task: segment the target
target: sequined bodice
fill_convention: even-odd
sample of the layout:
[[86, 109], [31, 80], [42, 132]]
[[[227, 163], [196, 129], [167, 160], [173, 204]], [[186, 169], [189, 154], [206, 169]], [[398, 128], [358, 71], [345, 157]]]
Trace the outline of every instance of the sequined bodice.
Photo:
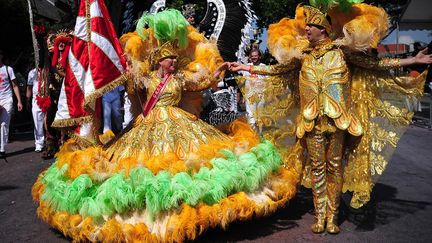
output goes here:
[[[172, 75], [168, 81], [159, 98], [157, 102], [155, 107], [172, 106], [178, 106], [179, 103], [181, 99], [182, 85], [182, 83], [177, 79], [175, 75]], [[162, 80], [162, 79], [155, 74], [152, 74], [148, 81], [147, 88], [147, 97], [149, 98], [154, 92]]]

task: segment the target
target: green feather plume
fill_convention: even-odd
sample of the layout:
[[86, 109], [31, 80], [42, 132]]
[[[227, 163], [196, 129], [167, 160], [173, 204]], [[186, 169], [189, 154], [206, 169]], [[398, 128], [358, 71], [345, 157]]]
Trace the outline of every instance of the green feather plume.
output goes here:
[[326, 13], [331, 9], [337, 7], [342, 11], [349, 11], [351, 8], [353, 4], [360, 3], [364, 1], [365, 0], [309, 0], [310, 5], [321, 10], [322, 12]]
[[189, 24], [187, 21], [179, 11], [174, 9], [170, 9], [154, 14], [144, 13], [137, 23], [136, 30], [139, 36], [145, 41], [148, 37], [143, 30], [146, 28], [150, 28], [153, 30], [155, 38], [156, 38], [161, 46], [164, 42], [172, 41], [178, 41], [179, 48], [184, 48], [188, 45], [188, 40], [187, 36], [188, 32], [187, 28]]

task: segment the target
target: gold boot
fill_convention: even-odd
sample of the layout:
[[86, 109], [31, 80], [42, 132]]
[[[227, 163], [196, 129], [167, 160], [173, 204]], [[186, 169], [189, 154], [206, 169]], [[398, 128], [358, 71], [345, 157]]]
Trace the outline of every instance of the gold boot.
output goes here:
[[318, 218], [316, 219], [316, 223], [312, 224], [311, 229], [313, 233], [323, 233], [325, 229], [325, 219], [324, 217], [322, 218]]
[[325, 162], [312, 162], [313, 167], [312, 171], [313, 187], [312, 187], [316, 221], [311, 227], [312, 233], [322, 233], [325, 229], [326, 217], [327, 197], [326, 192], [325, 173], [324, 175], [325, 169]]
[[340, 230], [338, 226], [338, 215], [340, 202], [341, 190], [341, 178], [332, 178], [331, 174], [326, 174], [328, 175], [327, 188], [327, 200], [326, 221], [327, 219], [326, 231], [331, 234], [336, 234], [340, 232]]
[[312, 233], [321, 233], [325, 231], [326, 215], [327, 200], [326, 177], [326, 165], [325, 158], [326, 160], [325, 152], [326, 148], [325, 147], [325, 137], [323, 133], [319, 132], [314, 129], [311, 133], [308, 133], [306, 139], [307, 147], [311, 163], [311, 170], [312, 188], [316, 222], [311, 226]]
[[337, 220], [337, 216], [333, 214], [327, 218], [327, 220], [326, 231], [331, 234], [338, 234], [340, 232], [340, 228], [339, 228]]
[[327, 202], [326, 218], [327, 222], [326, 229], [328, 233], [332, 234], [336, 234], [340, 232], [340, 228], [338, 226], [338, 216], [343, 179], [342, 173], [343, 173], [341, 160], [342, 160], [343, 149], [344, 133], [339, 130], [336, 132], [331, 134], [328, 147], [327, 156], [328, 159], [327, 164], [326, 178]]

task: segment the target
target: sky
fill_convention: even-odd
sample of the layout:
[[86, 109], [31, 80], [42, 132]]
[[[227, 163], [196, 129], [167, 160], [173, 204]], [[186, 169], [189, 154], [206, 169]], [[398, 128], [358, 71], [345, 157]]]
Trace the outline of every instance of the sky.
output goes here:
[[[417, 41], [425, 43], [422, 45], [428, 44], [431, 40], [432, 42], [432, 35], [430, 35], [432, 31], [420, 30], [416, 30], [418, 31], [400, 31], [399, 34], [399, 43], [408, 44], [412, 44], [412, 43]], [[397, 35], [397, 31], [395, 30], [381, 43], [386, 44], [391, 44], [396, 43]]]

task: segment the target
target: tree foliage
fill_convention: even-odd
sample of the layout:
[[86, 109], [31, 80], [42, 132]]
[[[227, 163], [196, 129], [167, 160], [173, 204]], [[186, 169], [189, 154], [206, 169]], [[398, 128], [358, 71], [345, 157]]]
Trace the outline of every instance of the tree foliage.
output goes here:
[[7, 64], [15, 67], [17, 66], [25, 66], [23, 58], [27, 56], [32, 52], [31, 35], [27, 4], [27, 0], [11, 0], [9, 1], [3, 1], [0, 5], [0, 17], [1, 15], [0, 28], [2, 33], [0, 36], [0, 47], [4, 52]]
[[258, 28], [267, 28], [270, 24], [278, 22], [281, 19], [285, 17], [290, 17], [290, 18], [294, 17], [296, 6], [300, 3], [307, 3], [307, 0], [298, 1], [294, 0], [253, 0], [253, 8], [258, 18], [257, 22]]
[[[259, 28], [266, 28], [270, 24], [274, 23], [278, 21], [284, 17], [293, 17], [296, 7], [299, 3], [308, 2], [307, 0], [252, 0], [252, 7], [256, 14], [258, 18], [257, 24]], [[181, 6], [188, 3], [192, 3], [197, 5], [196, 11], [197, 15], [197, 21], [199, 21], [204, 17], [206, 9], [207, 1], [205, 0], [174, 0], [170, 1], [168, 0], [167, 5], [168, 7], [177, 9], [181, 10]]]

